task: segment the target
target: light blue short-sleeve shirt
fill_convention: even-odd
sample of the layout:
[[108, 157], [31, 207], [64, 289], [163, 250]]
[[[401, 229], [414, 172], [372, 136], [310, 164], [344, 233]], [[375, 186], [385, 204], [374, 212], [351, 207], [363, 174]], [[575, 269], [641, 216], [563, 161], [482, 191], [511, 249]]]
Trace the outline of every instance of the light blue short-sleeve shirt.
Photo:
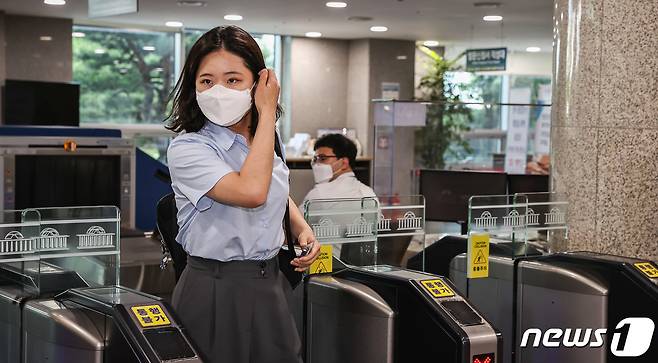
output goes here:
[[205, 195], [222, 178], [230, 172], [239, 172], [249, 152], [246, 139], [225, 127], [208, 122], [198, 132], [184, 133], [176, 137], [169, 146], [167, 156], [178, 213], [177, 217], [179, 232], [176, 239], [190, 255], [223, 261], [240, 260], [260, 260], [272, 258], [277, 254], [284, 240], [282, 222], [289, 193], [288, 168], [278, 156], [274, 155], [272, 178], [266, 203], [258, 208], [246, 208], [228, 205], [217, 202]]

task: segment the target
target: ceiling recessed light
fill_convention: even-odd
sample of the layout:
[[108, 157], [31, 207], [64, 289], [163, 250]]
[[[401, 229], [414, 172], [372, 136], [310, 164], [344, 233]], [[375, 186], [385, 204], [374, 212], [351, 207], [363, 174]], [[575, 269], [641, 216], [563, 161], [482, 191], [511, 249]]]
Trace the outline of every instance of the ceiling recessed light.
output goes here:
[[65, 5], [66, 3], [66, 1], [64, 0], [44, 0], [44, 4], [51, 5]]
[[327, 7], [334, 8], [343, 8], [347, 7], [347, 3], [343, 2], [327, 2], [326, 5]]
[[541, 50], [541, 48], [540, 47], [532, 46], [525, 49], [527, 50], [525, 51], [530, 52], [540, 52]]
[[85, 33], [81, 32], [73, 32], [72, 35], [72, 37], [81, 38], [85, 37]]
[[154, 51], [157, 49], [153, 46], [146, 45], [141, 48], [145, 51]]
[[52, 37], [50, 36], [40, 36], [40, 40], [43, 41], [51, 41], [52, 39]]
[[105, 50], [101, 48], [98, 48], [94, 50], [94, 53], [97, 54], [103, 54], [107, 52]]
[[370, 29], [370, 31], [375, 32], [385, 32], [389, 29], [385, 26], [372, 26]]
[[182, 27], [183, 25], [183, 23], [178, 21], [168, 21], [164, 24], [168, 27]]
[[503, 19], [503, 17], [499, 15], [486, 15], [488, 16], [484, 16], [483, 19], [484, 21], [493, 22], [502, 21]]
[[307, 37], [314, 38], [318, 38], [322, 36], [323, 35], [319, 32], [306, 32], [305, 35]]
[[206, 6], [206, 2], [204, 1], [192, 1], [182, 0], [177, 2], [178, 6], [185, 7], [202, 7]]
[[435, 40], [428, 40], [423, 42], [423, 45], [427, 47], [435, 47], [439, 45], [439, 42]]
[[225, 20], [234, 21], [239, 21], [243, 19], [244, 18], [240, 15], [234, 14], [227, 14], [229, 15], [225, 15], [224, 18]]

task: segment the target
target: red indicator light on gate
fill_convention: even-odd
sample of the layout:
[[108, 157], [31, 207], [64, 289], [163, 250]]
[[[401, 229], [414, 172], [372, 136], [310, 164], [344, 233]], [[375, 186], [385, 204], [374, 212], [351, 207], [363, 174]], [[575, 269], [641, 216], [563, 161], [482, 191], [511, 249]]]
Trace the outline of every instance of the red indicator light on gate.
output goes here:
[[473, 356], [473, 363], [495, 363], [495, 354], [493, 353], [489, 353], [487, 354], [483, 354], [475, 356]]

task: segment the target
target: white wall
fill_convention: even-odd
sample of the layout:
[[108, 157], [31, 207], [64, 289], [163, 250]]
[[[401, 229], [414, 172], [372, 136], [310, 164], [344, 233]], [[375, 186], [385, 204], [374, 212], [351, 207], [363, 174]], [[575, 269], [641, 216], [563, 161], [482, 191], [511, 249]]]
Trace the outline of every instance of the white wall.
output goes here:
[[302, 132], [308, 133], [315, 137], [317, 128], [341, 128], [346, 127], [348, 80], [348, 64], [349, 42], [344, 40], [297, 38], [293, 38], [291, 46], [291, 134]]

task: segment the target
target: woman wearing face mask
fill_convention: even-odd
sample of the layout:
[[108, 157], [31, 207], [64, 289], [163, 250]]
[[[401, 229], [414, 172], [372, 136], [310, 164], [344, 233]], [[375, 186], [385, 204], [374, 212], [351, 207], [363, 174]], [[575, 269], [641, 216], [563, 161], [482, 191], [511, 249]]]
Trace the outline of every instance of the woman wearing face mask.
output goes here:
[[207, 362], [300, 362], [300, 341], [288, 304], [291, 288], [278, 266], [277, 254], [284, 240], [282, 223], [287, 203], [290, 207], [291, 231], [301, 246], [313, 246], [306, 256], [291, 261], [298, 272], [307, 269], [318, 254], [319, 248], [311, 229], [289, 197], [288, 168], [275, 153], [275, 123], [281, 112], [278, 105], [279, 87], [274, 71], [266, 69], [261, 51], [253, 38], [241, 28], [230, 26], [212, 29], [202, 36], [191, 48], [175, 91], [169, 129], [182, 133], [172, 141], [167, 155], [178, 212], [179, 233], [176, 239], [189, 254], [188, 263], [173, 293], [172, 302], [182, 322], [204, 358]]

